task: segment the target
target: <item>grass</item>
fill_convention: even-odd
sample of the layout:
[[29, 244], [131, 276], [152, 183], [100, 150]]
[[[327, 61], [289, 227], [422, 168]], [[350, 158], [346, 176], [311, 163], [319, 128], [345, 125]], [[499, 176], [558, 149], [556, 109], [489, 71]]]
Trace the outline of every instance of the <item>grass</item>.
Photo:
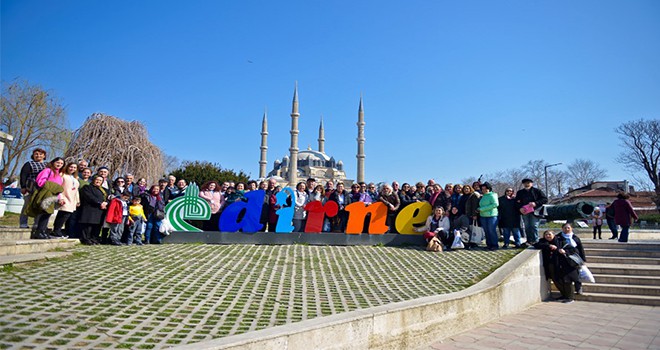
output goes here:
[[5, 227], [18, 228], [19, 226], [19, 219], [20, 215], [15, 213], [5, 212], [4, 216], [0, 218], [0, 227]]

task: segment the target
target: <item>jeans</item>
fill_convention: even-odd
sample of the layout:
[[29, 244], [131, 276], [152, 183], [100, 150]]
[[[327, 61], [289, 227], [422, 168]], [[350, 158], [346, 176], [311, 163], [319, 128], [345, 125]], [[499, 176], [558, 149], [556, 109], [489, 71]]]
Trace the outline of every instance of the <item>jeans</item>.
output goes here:
[[525, 227], [525, 232], [528, 244], [532, 244], [538, 242], [539, 237], [538, 234], [539, 219], [533, 213], [529, 213], [531, 214], [522, 215], [522, 219]]
[[127, 238], [127, 244], [130, 245], [134, 243], [138, 245], [142, 245], [142, 239], [141, 241], [142, 231], [142, 227], [143, 221], [140, 217], [139, 219], [135, 220], [133, 224], [130, 228]]
[[[25, 213], [26, 210], [29, 204], [31, 193], [27, 193], [23, 195], [24, 202], [19, 219], [19, 227], [23, 228], [27, 228], [28, 226], [28, 217]], [[36, 219], [35, 221], [32, 228], [35, 229], [36, 227]]]
[[110, 243], [116, 245], [120, 244], [124, 229], [124, 224], [126, 221], [127, 216], [124, 216], [121, 223], [114, 224], [110, 224]]
[[520, 228], [515, 227], [513, 228], [502, 228], [503, 234], [504, 243], [504, 247], [507, 247], [509, 244], [511, 235], [513, 232], [514, 242], [515, 246], [518, 247], [521, 245]]
[[629, 232], [630, 225], [627, 226], [621, 225], [621, 231], [620, 235], [618, 239], [619, 242], [628, 242]]
[[607, 223], [610, 230], [613, 238], [617, 238], [618, 236], [618, 230], [617, 226], [614, 221], [614, 219], [607, 219]]
[[497, 225], [498, 217], [494, 217], [481, 217], [480, 220], [485, 234], [487, 247], [493, 249], [498, 249], [498, 242]]
[[162, 236], [159, 230], [161, 225], [161, 220], [157, 219], [155, 212], [147, 216], [147, 221], [145, 233], [145, 239], [144, 243], [148, 243], [161, 244], [162, 242]]
[[54, 235], [59, 236], [57, 235], [62, 235], [62, 228], [72, 214], [71, 212], [67, 212], [65, 211], [59, 210], [55, 219], [53, 230]]

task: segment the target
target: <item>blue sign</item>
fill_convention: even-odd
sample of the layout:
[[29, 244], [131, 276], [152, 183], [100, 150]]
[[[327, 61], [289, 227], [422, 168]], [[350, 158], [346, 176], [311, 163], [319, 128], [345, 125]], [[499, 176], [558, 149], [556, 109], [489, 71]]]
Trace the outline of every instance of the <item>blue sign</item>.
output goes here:
[[19, 188], [5, 188], [2, 192], [2, 194], [4, 198], [9, 198], [20, 199], [23, 197]]

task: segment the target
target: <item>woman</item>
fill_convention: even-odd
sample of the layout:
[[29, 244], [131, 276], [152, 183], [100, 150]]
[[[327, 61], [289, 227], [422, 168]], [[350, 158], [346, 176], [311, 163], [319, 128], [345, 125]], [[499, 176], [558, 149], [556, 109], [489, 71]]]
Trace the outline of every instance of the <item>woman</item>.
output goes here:
[[80, 240], [82, 244], [89, 245], [96, 245], [100, 244], [100, 235], [101, 224], [104, 216], [104, 212], [107, 208], [107, 190], [102, 187], [104, 179], [101, 175], [95, 175], [88, 186], [84, 186], [80, 191], [80, 195], [81, 203], [80, 207], [81, 213], [78, 221], [81, 226], [81, 235]]
[[[62, 186], [63, 190], [61, 197], [64, 203], [60, 205], [54, 224], [53, 235], [57, 237], [63, 237], [62, 228], [76, 210], [80, 204], [78, 174], [78, 166], [76, 162], [68, 163], [64, 168], [64, 172], [62, 176], [63, 180]], [[67, 225], [67, 234], [70, 235], [72, 230], [72, 226]]]
[[592, 221], [593, 229], [593, 239], [596, 239], [596, 235], [598, 232], [598, 239], [602, 239], [602, 233], [603, 215], [599, 207], [596, 207], [590, 217], [591, 217]]
[[451, 212], [449, 217], [450, 221], [450, 231], [454, 236], [459, 235], [461, 236], [465, 243], [468, 241], [462, 237], [469, 237], [470, 230], [469, 228], [470, 226], [468, 217], [464, 214], [459, 215], [457, 207], [452, 207]]
[[[31, 196], [31, 206], [36, 209], [33, 212], [39, 215], [35, 215], [36, 230], [33, 234], [33, 238], [42, 239], [46, 239], [51, 237], [47, 234], [47, 227], [49, 219], [53, 212], [55, 202], [59, 205], [65, 204], [61, 193], [63, 189], [62, 186], [63, 181], [62, 174], [64, 163], [64, 159], [58, 156], [49, 163], [47, 167], [38, 174], [35, 181], [40, 193]], [[52, 196], [46, 193], [51, 192]], [[45, 184], [50, 183], [50, 185]]]
[[92, 175], [92, 169], [88, 168], [84, 168], [80, 172], [78, 180], [80, 185], [80, 187], [82, 187], [89, 184], [90, 183], [90, 179]]
[[629, 200], [630, 196], [625, 193], [621, 192], [617, 194], [617, 199], [611, 204], [614, 209], [614, 217], [615, 224], [621, 226], [621, 231], [619, 235], [618, 242], [627, 242], [629, 234], [629, 229], [632, 224], [638, 217], [633, 208]]
[[503, 248], [507, 249], [510, 242], [511, 233], [513, 234], [515, 247], [520, 248], [521, 247], [520, 224], [521, 220], [520, 211], [516, 209], [516, 201], [513, 188], [506, 188], [504, 196], [499, 197], [499, 202], [498, 213], [499, 211], [498, 226], [502, 229], [503, 237]]
[[308, 193], [306, 191], [306, 182], [299, 182], [296, 186], [296, 190], [294, 191], [295, 197], [294, 206], [293, 225], [294, 227], [293, 232], [304, 232], [306, 213], [304, 209], [305, 206], [309, 201]]
[[163, 218], [165, 205], [160, 193], [160, 189], [158, 185], [152, 185], [146, 195], [143, 195], [142, 202], [144, 213], [147, 219], [146, 227], [144, 235], [145, 237], [143, 244], [160, 244], [162, 241], [162, 236], [159, 230]]
[[338, 214], [331, 220], [333, 232], [344, 232], [346, 227], [348, 214], [345, 210], [345, 206], [351, 204], [350, 196], [349, 192], [345, 190], [343, 182], [338, 182], [336, 186], [336, 190], [330, 195], [329, 199], [337, 203], [338, 207]]
[[573, 255], [578, 255], [586, 263], [586, 258], [581, 241], [573, 232], [571, 225], [567, 223], [562, 226], [562, 233], [555, 237], [555, 245], [558, 253], [552, 257], [556, 276], [556, 281], [560, 283], [557, 286], [565, 303], [572, 303], [574, 297], [573, 282], [575, 285], [575, 294], [582, 294], [582, 284], [579, 280], [579, 265], [568, 256]]
[[208, 202], [211, 208], [211, 215], [210, 219], [204, 222], [203, 231], [218, 231], [219, 218], [221, 212], [220, 210], [224, 204], [224, 197], [219, 191], [219, 184], [215, 181], [209, 181], [202, 185], [199, 196]]
[[386, 205], [388, 210], [387, 215], [387, 224], [389, 228], [389, 233], [397, 233], [395, 222], [398, 209], [400, 205], [398, 194], [394, 193], [393, 189], [389, 184], [384, 184], [382, 189], [379, 195], [378, 201], [382, 202]]
[[533, 245], [533, 247], [542, 251], [542, 258], [545, 275], [547, 280], [551, 279], [555, 285], [555, 286], [559, 286], [563, 281], [558, 281], [553, 263], [553, 255], [558, 253], [556, 251], [558, 247], [556, 245], [555, 236], [554, 232], [550, 230], [546, 230], [543, 234], [543, 238]]
[[452, 208], [458, 206], [461, 198], [462, 196], [462, 185], [458, 184], [455, 184], [453, 188], [453, 192], [451, 196], [451, 204]]
[[486, 242], [488, 250], [496, 250], [499, 248], [498, 241], [497, 225], [498, 217], [498, 209], [499, 203], [497, 193], [492, 192], [492, 187], [489, 182], [485, 182], [480, 185], [482, 196], [479, 202], [479, 206], [478, 208], [480, 217], [480, 221], [484, 230], [486, 238]]
[[[323, 204], [326, 205], [325, 204], [328, 200], [325, 194], [324, 186], [320, 185], [316, 185], [316, 186], [310, 196], [309, 201], [319, 201]], [[328, 217], [324, 217], [323, 229], [321, 230], [324, 232], [328, 232], [332, 229], [331, 228], [330, 222]]]
[[403, 183], [401, 191], [399, 193], [400, 209], [404, 208], [410, 204], [416, 202], [414, 195], [411, 191], [410, 189], [410, 185], [407, 183]]
[[127, 189], [125, 185], [125, 178], [120, 176], [116, 178], [113, 182], [112, 187], [112, 196], [115, 197], [121, 197], [122, 194], [127, 193], [128, 193]]
[[449, 218], [445, 215], [444, 208], [439, 206], [434, 208], [433, 214], [428, 217], [423, 227], [415, 228], [415, 232], [425, 232], [424, 237], [427, 242], [434, 237], [438, 237], [444, 246], [450, 249], [453, 242], [454, 236], [451, 230], [451, 226]]
[[138, 196], [142, 196], [146, 193], [148, 192], [147, 184], [147, 180], [144, 178], [140, 178], [139, 180], [138, 178], [137, 186], [134, 186], [132, 195], [133, 197]]

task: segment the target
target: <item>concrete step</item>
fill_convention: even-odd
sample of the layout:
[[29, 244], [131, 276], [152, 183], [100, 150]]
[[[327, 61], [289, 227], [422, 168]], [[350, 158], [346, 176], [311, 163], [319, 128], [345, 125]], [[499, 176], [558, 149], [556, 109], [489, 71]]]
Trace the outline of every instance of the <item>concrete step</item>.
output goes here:
[[650, 285], [643, 286], [620, 284], [612, 284], [600, 283], [596, 278], [596, 283], [593, 284], [589, 283], [583, 283], [583, 289], [585, 293], [611, 294], [624, 295], [636, 295], [655, 296], [660, 297], [660, 286], [648, 286]]
[[0, 266], [21, 264], [63, 257], [69, 256], [73, 253], [69, 251], [56, 251], [54, 252], [49, 252], [28, 254], [8, 255], [0, 256]]
[[17, 240], [30, 240], [31, 230], [27, 229], [16, 229], [0, 228], [0, 240], [4, 241]]
[[660, 276], [660, 265], [621, 265], [615, 264], [593, 263], [588, 262], [587, 265], [593, 274], [619, 275], [634, 276]]
[[660, 265], [660, 259], [656, 258], [636, 257], [601, 256], [587, 255], [588, 263], [603, 263], [608, 264], [629, 265]]
[[632, 250], [643, 250], [660, 251], [660, 242], [640, 242], [630, 243], [632, 242], [624, 243], [618, 242], [614, 240], [609, 241], [604, 240], [600, 241], [600, 240], [595, 241], [591, 240], [582, 240], [583, 245], [585, 249], [589, 248], [600, 249], [609, 249]]
[[45, 240], [18, 240], [0, 241], [0, 256], [25, 254], [40, 253], [50, 251], [58, 248], [63, 249], [69, 249], [80, 243], [78, 239], [49, 239]]
[[590, 256], [606, 256], [629, 257], [640, 257], [660, 259], [660, 251], [648, 250], [643, 250], [615, 249], [593, 248], [585, 247], [585, 253], [588, 260]]
[[660, 296], [629, 295], [608, 294], [602, 293], [586, 293], [582, 295], [576, 295], [576, 300], [595, 302], [611, 303], [628, 304], [643, 305], [656, 306], [660, 306]]
[[659, 286], [660, 288], [660, 276], [641, 276], [619, 275], [598, 274], [594, 274], [594, 277], [597, 283], [610, 284], [624, 284], [642, 286], [640, 285]]

